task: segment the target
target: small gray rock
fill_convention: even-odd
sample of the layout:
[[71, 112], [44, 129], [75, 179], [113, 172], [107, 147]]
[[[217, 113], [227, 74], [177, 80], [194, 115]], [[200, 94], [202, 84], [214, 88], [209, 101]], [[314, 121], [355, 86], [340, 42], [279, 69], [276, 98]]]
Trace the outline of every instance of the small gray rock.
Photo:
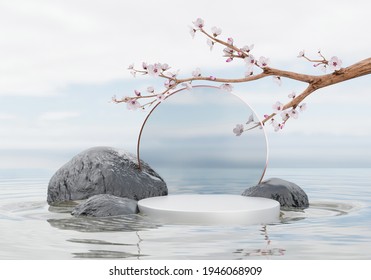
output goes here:
[[130, 214], [135, 214], [139, 212], [137, 204], [137, 201], [131, 199], [118, 197], [112, 195], [106, 194], [100, 194], [91, 197], [84, 202], [76, 206], [73, 210], [71, 214], [75, 216], [86, 216], [99, 217], [116, 216]]
[[309, 203], [307, 194], [299, 186], [294, 183], [282, 179], [276, 178], [271, 178], [265, 181], [264, 181], [257, 185], [249, 188], [245, 190], [242, 194], [243, 196], [260, 197], [268, 198], [273, 199], [279, 202], [282, 210], [304, 209], [309, 207]]
[[51, 205], [55, 205], [62, 201], [79, 200], [83, 200], [97, 194], [109, 194], [120, 197], [126, 197], [131, 199], [138, 200], [150, 197], [168, 195], [168, 190], [166, 184], [162, 178], [146, 163], [141, 160], [141, 171], [138, 167], [137, 158], [132, 154], [116, 149], [108, 147], [96, 147], [84, 151], [74, 157], [57, 171], [50, 180], [48, 187], [47, 198], [47, 202]]

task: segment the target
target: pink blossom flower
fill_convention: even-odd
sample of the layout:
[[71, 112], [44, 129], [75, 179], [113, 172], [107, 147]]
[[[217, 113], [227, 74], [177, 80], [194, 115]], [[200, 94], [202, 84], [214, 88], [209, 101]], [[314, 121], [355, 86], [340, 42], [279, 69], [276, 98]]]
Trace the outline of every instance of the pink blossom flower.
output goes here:
[[267, 67], [270, 62], [269, 58], [267, 58], [263, 56], [261, 56], [258, 61], [257, 63], [259, 67], [260, 66], [262, 68]]
[[211, 28], [211, 30], [213, 34], [214, 37], [216, 37], [221, 34], [222, 31], [221, 28], [218, 28], [214, 26], [214, 27]]
[[240, 136], [244, 131], [244, 126], [241, 124], [237, 124], [235, 128], [233, 129], [233, 133], [237, 134], [236, 135], [236, 136]]
[[230, 57], [226, 59], [227, 64], [228, 63], [232, 61], [233, 61], [233, 57]]
[[298, 113], [299, 114], [297, 110], [293, 109], [291, 109], [288, 114], [289, 114], [289, 116], [295, 119], [299, 118], [298, 117]]
[[234, 87], [230, 84], [226, 83], [224, 85], [223, 83], [220, 87], [220, 89], [228, 92], [232, 92], [233, 88]]
[[283, 110], [283, 106], [284, 106], [281, 102], [277, 101], [274, 105], [273, 103], [272, 109], [273, 108], [275, 112], [278, 112]]
[[200, 68], [196, 68], [193, 72], [192, 70], [192, 76], [195, 77], [200, 77], [201, 75], [201, 69]]
[[277, 76], [274, 76], [273, 79], [274, 82], [280, 86], [282, 85], [282, 82], [281, 77]]
[[298, 58], [303, 57], [304, 57], [305, 53], [303, 49], [302, 52], [301, 50], [297, 56]]
[[193, 23], [196, 28], [200, 28], [200, 29], [204, 27], [204, 20], [200, 18], [198, 18], [194, 21], [193, 22]]
[[234, 39], [230, 37], [227, 39], [227, 43], [231, 45], [233, 45], [234, 40], [232, 40]]
[[135, 111], [137, 109], [141, 107], [140, 103], [135, 99], [131, 99], [127, 101], [127, 109]]
[[328, 63], [330, 70], [335, 71], [340, 70], [341, 68], [342, 62], [337, 56], [333, 56]]

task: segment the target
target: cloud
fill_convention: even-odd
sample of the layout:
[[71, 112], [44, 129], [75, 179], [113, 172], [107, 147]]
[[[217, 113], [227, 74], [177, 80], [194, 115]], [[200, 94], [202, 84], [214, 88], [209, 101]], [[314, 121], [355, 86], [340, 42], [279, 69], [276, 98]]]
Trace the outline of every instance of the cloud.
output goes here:
[[4, 113], [0, 113], [0, 120], [2, 121], [13, 120], [17, 118], [17, 116], [13, 114]]
[[[360, 32], [352, 32], [360, 26], [367, 26], [371, 23], [368, 16], [369, 6], [366, 1], [357, 5], [351, 5], [346, 1], [313, 1], [303, 9], [301, 4], [286, 0], [280, 1], [256, 1], [248, 4], [244, 1], [235, 1], [235, 6], [247, 8], [234, 9], [232, 17], [225, 13], [225, 1], [201, 1], [191, 0], [173, 5], [173, 1], [123, 1], [113, 0], [108, 3], [101, 1], [91, 0], [87, 8], [86, 1], [41, 1], [13, 0], [0, 3], [0, 23], [2, 27], [0, 62], [0, 95], [37, 95], [41, 96], [54, 94], [71, 84], [99, 84], [131, 76], [125, 69], [127, 65], [134, 62], [139, 64], [143, 61], [154, 62], [166, 62], [185, 75], [196, 67], [213, 71], [223, 69], [225, 73], [234, 68], [236, 63], [225, 65], [220, 48], [210, 53], [203, 37], [198, 33], [193, 41], [188, 33], [187, 27], [198, 16], [204, 17], [207, 29], [214, 25], [223, 27], [223, 36], [233, 36], [238, 44], [246, 44], [255, 43], [254, 54], [269, 56], [275, 67], [279, 66], [281, 62], [293, 63], [297, 52], [304, 48], [316, 52], [319, 47], [327, 54], [340, 56], [346, 64], [367, 57], [369, 47], [364, 42], [364, 34]], [[269, 19], [275, 20], [278, 15], [280, 19], [280, 27], [276, 28]], [[332, 13], [318, 13], [318, 6]], [[347, 43], [343, 42], [343, 34], [347, 34]], [[246, 10], [263, 12], [250, 12], [246, 17]], [[163, 12], [167, 17], [160, 18]], [[209, 13], [212, 5], [213, 13]]]
[[46, 112], [40, 115], [38, 119], [41, 121], [60, 121], [73, 118], [80, 116], [80, 112], [75, 112], [62, 111], [58, 112]]

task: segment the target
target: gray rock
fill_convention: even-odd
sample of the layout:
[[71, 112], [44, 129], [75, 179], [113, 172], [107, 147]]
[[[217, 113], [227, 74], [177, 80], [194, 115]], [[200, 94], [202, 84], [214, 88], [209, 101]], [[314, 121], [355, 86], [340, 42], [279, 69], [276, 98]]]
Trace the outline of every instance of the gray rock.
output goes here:
[[304, 209], [309, 207], [309, 203], [307, 194], [297, 185], [291, 182], [277, 178], [271, 178], [255, 186], [249, 188], [245, 190], [242, 194], [244, 196], [259, 197], [270, 198], [275, 200], [279, 202], [282, 210]]
[[141, 171], [138, 167], [137, 159], [134, 155], [109, 147], [96, 147], [84, 151], [74, 157], [57, 171], [50, 180], [47, 193], [47, 202], [52, 205], [55, 205], [59, 202], [73, 200], [83, 200], [97, 194], [109, 194], [120, 197], [126, 197], [131, 199], [138, 200], [149, 197], [167, 195], [168, 191], [166, 184], [162, 178], [146, 163], [141, 160]]
[[139, 212], [138, 208], [137, 201], [131, 199], [119, 197], [107, 194], [99, 194], [91, 197], [74, 208], [71, 214], [75, 216], [87, 216], [98, 217], [117, 216], [129, 214], [135, 214]]

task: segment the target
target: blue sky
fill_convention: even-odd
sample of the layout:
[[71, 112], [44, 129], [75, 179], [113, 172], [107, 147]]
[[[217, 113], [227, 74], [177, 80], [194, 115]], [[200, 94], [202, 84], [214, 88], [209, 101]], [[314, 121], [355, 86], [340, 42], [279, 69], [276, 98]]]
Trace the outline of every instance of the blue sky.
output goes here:
[[[150, 78], [132, 78], [126, 69], [129, 64], [165, 62], [175, 69], [181, 69], [181, 75], [188, 76], [197, 66], [206, 74], [227, 77], [238, 77], [244, 74], [244, 63], [234, 62], [227, 65], [221, 55], [221, 47], [210, 52], [203, 37], [197, 35], [193, 40], [188, 32], [188, 26], [198, 17], [203, 17], [207, 29], [215, 25], [223, 29], [222, 38], [233, 36], [237, 45], [256, 44], [252, 54], [258, 57], [262, 55], [270, 58], [273, 67], [314, 74], [322, 73], [296, 56], [301, 49], [314, 56], [319, 48], [327, 58], [337, 54], [347, 66], [370, 56], [371, 42], [367, 28], [371, 25], [369, 1], [237, 1], [231, 6], [225, 1], [183, 1], [174, 5], [174, 1], [80, 1], [39, 1], [14, 0], [0, 2], [1, 49], [0, 56], [0, 169], [29, 168], [55, 170], [75, 154], [91, 146], [112, 146], [135, 152], [136, 140], [145, 112], [128, 112], [124, 105], [116, 105], [109, 102], [113, 95], [122, 96], [131, 95], [134, 89], [144, 90], [149, 84], [160, 88], [159, 83]], [[283, 131], [276, 133], [271, 129], [267, 129], [271, 167], [371, 167], [371, 98], [370, 85], [371, 77], [367, 76], [320, 90], [307, 99], [308, 109], [295, 120], [289, 121]], [[272, 104], [279, 100], [284, 103], [292, 91], [301, 92], [305, 85], [285, 80], [280, 88], [268, 78], [262, 81], [236, 86], [234, 92], [249, 103], [260, 116], [270, 112]]]

